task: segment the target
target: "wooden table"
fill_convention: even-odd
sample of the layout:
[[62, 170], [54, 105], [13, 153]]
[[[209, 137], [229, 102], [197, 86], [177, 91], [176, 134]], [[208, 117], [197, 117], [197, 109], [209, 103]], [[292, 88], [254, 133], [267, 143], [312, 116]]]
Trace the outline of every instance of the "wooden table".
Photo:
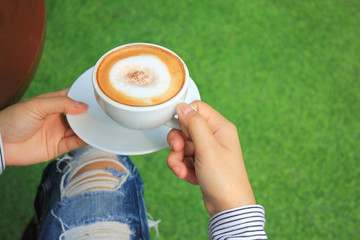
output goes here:
[[46, 22], [45, 0], [22, 0], [18, 1], [12, 0], [0, 0], [0, 109], [19, 101], [27, 89], [34, 76], [40, 61], [41, 56], [44, 45], [45, 30]]

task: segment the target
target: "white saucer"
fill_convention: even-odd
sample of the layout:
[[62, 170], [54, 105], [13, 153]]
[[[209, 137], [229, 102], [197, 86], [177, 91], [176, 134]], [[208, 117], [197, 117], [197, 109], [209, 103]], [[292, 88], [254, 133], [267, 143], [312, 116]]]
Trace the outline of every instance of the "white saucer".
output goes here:
[[[66, 115], [71, 128], [80, 138], [88, 144], [101, 150], [122, 155], [140, 155], [155, 152], [163, 149], [169, 146], [167, 142], [167, 135], [171, 128], [164, 126], [149, 130], [134, 130], [126, 128], [122, 126], [113, 120], [104, 113], [97, 103], [94, 94], [92, 86], [92, 76], [93, 68], [91, 68], [86, 71], [74, 82], [69, 91], [68, 96], [78, 101], [87, 103], [89, 107], [88, 111], [82, 114], [76, 115]], [[200, 100], [200, 95], [198, 89], [193, 80], [191, 80], [185, 102], [190, 103], [195, 100]]]

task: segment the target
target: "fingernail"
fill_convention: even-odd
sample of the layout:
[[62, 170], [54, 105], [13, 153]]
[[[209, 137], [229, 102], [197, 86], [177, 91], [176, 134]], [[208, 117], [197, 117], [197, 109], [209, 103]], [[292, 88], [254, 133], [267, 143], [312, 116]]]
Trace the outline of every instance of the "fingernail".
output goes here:
[[178, 176], [180, 172], [180, 168], [179, 167], [175, 167], [174, 169], [173, 167], [173, 171], [176, 175], [177, 176]]
[[185, 117], [189, 112], [194, 111], [194, 108], [192, 106], [185, 103], [183, 103], [182, 105], [181, 103], [180, 110], [183, 114]]
[[77, 108], [87, 108], [88, 106], [88, 105], [82, 102], [76, 102], [75, 105]]

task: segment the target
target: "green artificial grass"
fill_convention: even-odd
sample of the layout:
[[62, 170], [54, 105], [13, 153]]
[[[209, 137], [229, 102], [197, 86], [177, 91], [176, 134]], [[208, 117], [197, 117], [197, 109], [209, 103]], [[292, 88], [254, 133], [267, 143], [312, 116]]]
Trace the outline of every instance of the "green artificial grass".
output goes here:
[[[237, 125], [248, 172], [258, 203], [266, 208], [266, 231], [270, 239], [357, 239], [360, 220], [359, 164], [360, 116], [360, 83], [358, 79], [360, 72], [360, 16], [359, 12], [360, 2], [355, 0], [289, 1], [190, 0], [176, 1], [155, 0], [123, 1], [46, 1], [47, 19], [46, 43], [39, 69], [24, 98], [69, 87], [84, 71], [93, 66], [99, 57], [111, 48], [130, 42], [151, 42], [170, 48], [183, 58], [204, 100]], [[188, 184], [176, 178], [166, 166], [167, 149], [156, 153], [132, 157], [144, 180], [147, 210], [157, 219], [161, 219], [159, 239], [206, 239], [208, 215], [204, 208], [199, 187]], [[26, 167], [7, 167], [5, 173], [0, 177], [1, 195], [0, 226], [0, 239], [18, 239], [24, 226], [33, 213], [33, 201], [44, 164]], [[150, 236], [156, 239], [153, 229]]]

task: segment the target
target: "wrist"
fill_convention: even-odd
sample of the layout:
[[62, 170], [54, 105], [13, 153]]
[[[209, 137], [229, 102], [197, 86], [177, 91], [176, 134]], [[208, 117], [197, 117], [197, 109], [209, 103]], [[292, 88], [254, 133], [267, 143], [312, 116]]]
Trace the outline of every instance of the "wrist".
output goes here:
[[208, 213], [212, 216], [216, 213], [235, 208], [256, 204], [255, 196], [254, 195], [250, 184], [247, 179], [243, 179], [239, 184], [229, 184], [224, 187], [223, 185], [222, 190], [216, 190], [216, 194], [208, 195], [204, 195], [204, 200]]
[[247, 196], [239, 199], [234, 199], [233, 201], [229, 201], [219, 202], [212, 207], [211, 206], [208, 210], [207, 208], [209, 215], [212, 216], [220, 212], [222, 212], [231, 209], [242, 207], [250, 205], [255, 205], [256, 203], [256, 202], [255, 198], [251, 196]]

